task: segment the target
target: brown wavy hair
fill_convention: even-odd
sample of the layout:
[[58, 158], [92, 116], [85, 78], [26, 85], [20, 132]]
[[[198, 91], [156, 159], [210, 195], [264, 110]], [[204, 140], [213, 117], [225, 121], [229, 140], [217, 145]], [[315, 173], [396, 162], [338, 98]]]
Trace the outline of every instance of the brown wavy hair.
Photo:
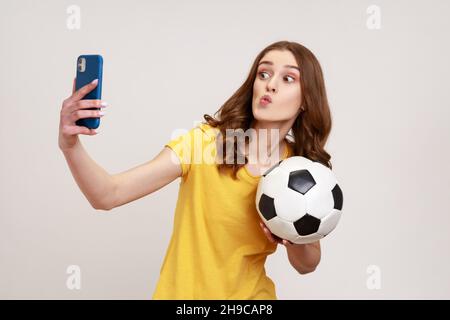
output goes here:
[[[332, 121], [321, 67], [317, 59], [311, 51], [299, 43], [286, 41], [280, 41], [271, 44], [262, 50], [255, 59], [246, 80], [241, 86], [214, 114], [215, 118], [207, 114], [203, 116], [207, 124], [219, 129], [223, 138], [227, 129], [249, 129], [254, 119], [252, 111], [252, 104], [253, 86], [257, 73], [258, 64], [267, 52], [274, 50], [288, 50], [293, 54], [300, 69], [300, 83], [302, 95], [302, 105], [304, 109], [297, 117], [291, 128], [292, 135], [288, 133], [286, 138], [293, 149], [293, 155], [305, 157], [313, 161], [319, 162], [331, 169], [330, 155], [324, 149], [327, 140], [332, 126]], [[238, 150], [237, 143], [234, 143], [233, 155], [226, 155], [226, 139], [221, 139], [223, 143], [223, 158], [218, 165], [220, 172], [231, 170], [233, 179], [237, 179], [237, 171], [247, 163], [249, 158], [245, 157], [245, 164], [225, 161], [226, 158], [238, 159]], [[294, 141], [289, 141], [288, 136]]]

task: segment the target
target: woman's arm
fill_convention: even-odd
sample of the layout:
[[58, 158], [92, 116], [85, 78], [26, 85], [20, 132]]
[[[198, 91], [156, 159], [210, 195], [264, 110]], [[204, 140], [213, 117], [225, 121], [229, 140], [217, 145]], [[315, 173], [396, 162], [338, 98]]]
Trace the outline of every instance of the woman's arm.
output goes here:
[[83, 147], [80, 141], [77, 141], [71, 148], [61, 149], [72, 174], [78, 186], [93, 208], [103, 210], [105, 206], [104, 203], [104, 199], [114, 191], [114, 185], [112, 177], [100, 166], [92, 159]]
[[182, 175], [182, 168], [179, 160], [173, 150], [168, 147], [164, 147], [161, 152], [150, 161], [121, 173], [112, 176], [114, 184], [114, 192], [107, 196], [104, 202], [107, 210], [120, 206], [143, 197], [156, 191], [163, 187]]
[[79, 141], [75, 146], [63, 152], [72, 174], [78, 186], [90, 203], [94, 209], [109, 211], [114, 208], [138, 199], [154, 192], [181, 176], [182, 172], [181, 166], [177, 157], [171, 156], [174, 151], [167, 147], [164, 147], [161, 152], [150, 161], [121, 173], [112, 175], [107, 172], [90, 157]]
[[76, 90], [74, 78], [71, 96], [63, 101], [60, 113], [60, 121], [58, 143], [59, 147], [63, 153], [73, 176], [80, 189], [94, 209], [108, 210], [140, 198], [161, 188], [182, 175], [182, 169], [180, 161], [173, 150], [166, 147], [153, 159], [143, 164], [119, 174], [111, 175], [93, 160], [83, 147], [79, 139], [79, 134], [96, 135], [95, 131], [86, 127], [76, 125], [77, 119], [92, 117], [101, 117], [100, 110], [86, 110], [91, 107], [101, 108], [106, 106], [106, 102], [99, 100], [81, 100], [84, 96], [93, 90], [97, 85], [96, 80]]
[[103, 206], [102, 202], [105, 195], [111, 193], [113, 189], [113, 182], [110, 175], [92, 159], [84, 149], [79, 139], [79, 135], [88, 135], [92, 136], [96, 135], [96, 131], [83, 126], [76, 125], [76, 121], [83, 118], [98, 117], [102, 117], [100, 110], [88, 110], [93, 107], [98, 109], [106, 107], [106, 102], [99, 100], [83, 100], [82, 98], [97, 86], [96, 80], [76, 90], [76, 78], [73, 81], [72, 95], [63, 101], [60, 113], [60, 119], [58, 141], [58, 146], [64, 154], [65, 158], [73, 176], [80, 189], [88, 200], [92, 207], [100, 210]]
[[321, 254], [320, 241], [315, 242], [306, 244], [294, 244], [284, 240], [284, 244], [287, 250], [288, 258], [292, 266], [301, 274], [306, 274], [314, 271], [319, 263], [321, 258]]

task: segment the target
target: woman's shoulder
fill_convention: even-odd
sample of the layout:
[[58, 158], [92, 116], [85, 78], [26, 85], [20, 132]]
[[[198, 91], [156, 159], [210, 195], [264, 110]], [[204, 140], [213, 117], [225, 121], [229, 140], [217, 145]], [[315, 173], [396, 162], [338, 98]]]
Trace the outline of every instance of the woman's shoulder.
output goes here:
[[207, 123], [203, 123], [203, 122], [199, 124], [198, 123], [197, 128], [199, 128], [204, 136], [207, 140], [212, 140], [216, 138], [218, 133], [220, 132], [220, 129], [216, 127], [214, 127]]

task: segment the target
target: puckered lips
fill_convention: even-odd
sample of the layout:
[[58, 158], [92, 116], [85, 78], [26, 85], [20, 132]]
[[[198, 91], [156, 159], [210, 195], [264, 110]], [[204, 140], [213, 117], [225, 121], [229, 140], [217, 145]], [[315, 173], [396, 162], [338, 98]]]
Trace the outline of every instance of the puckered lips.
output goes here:
[[260, 102], [262, 105], [266, 105], [272, 102], [272, 100], [270, 96], [269, 95], [265, 95], [261, 97]]

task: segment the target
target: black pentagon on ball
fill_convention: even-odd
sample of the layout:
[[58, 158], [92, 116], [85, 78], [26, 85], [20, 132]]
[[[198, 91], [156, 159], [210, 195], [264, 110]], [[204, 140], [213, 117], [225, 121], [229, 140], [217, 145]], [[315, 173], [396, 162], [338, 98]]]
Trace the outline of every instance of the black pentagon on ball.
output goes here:
[[334, 209], [342, 210], [343, 202], [343, 194], [338, 184], [336, 184], [332, 191], [332, 193], [334, 201]]
[[262, 176], [265, 177], [274, 169], [280, 165], [280, 163], [284, 160], [280, 160], [277, 164], [274, 165], [265, 172]]
[[259, 210], [266, 220], [270, 220], [276, 216], [276, 213], [274, 205], [274, 199], [268, 196], [263, 193], [261, 196], [258, 206]]
[[298, 170], [290, 172], [289, 177], [288, 187], [293, 190], [298, 192], [304, 195], [306, 193], [313, 187], [316, 183], [313, 177], [309, 171], [305, 169], [301, 169], [303, 170]]
[[312, 234], [317, 232], [319, 228], [321, 220], [315, 217], [308, 214], [305, 214], [303, 217], [293, 223], [296, 230], [299, 235], [304, 236]]

